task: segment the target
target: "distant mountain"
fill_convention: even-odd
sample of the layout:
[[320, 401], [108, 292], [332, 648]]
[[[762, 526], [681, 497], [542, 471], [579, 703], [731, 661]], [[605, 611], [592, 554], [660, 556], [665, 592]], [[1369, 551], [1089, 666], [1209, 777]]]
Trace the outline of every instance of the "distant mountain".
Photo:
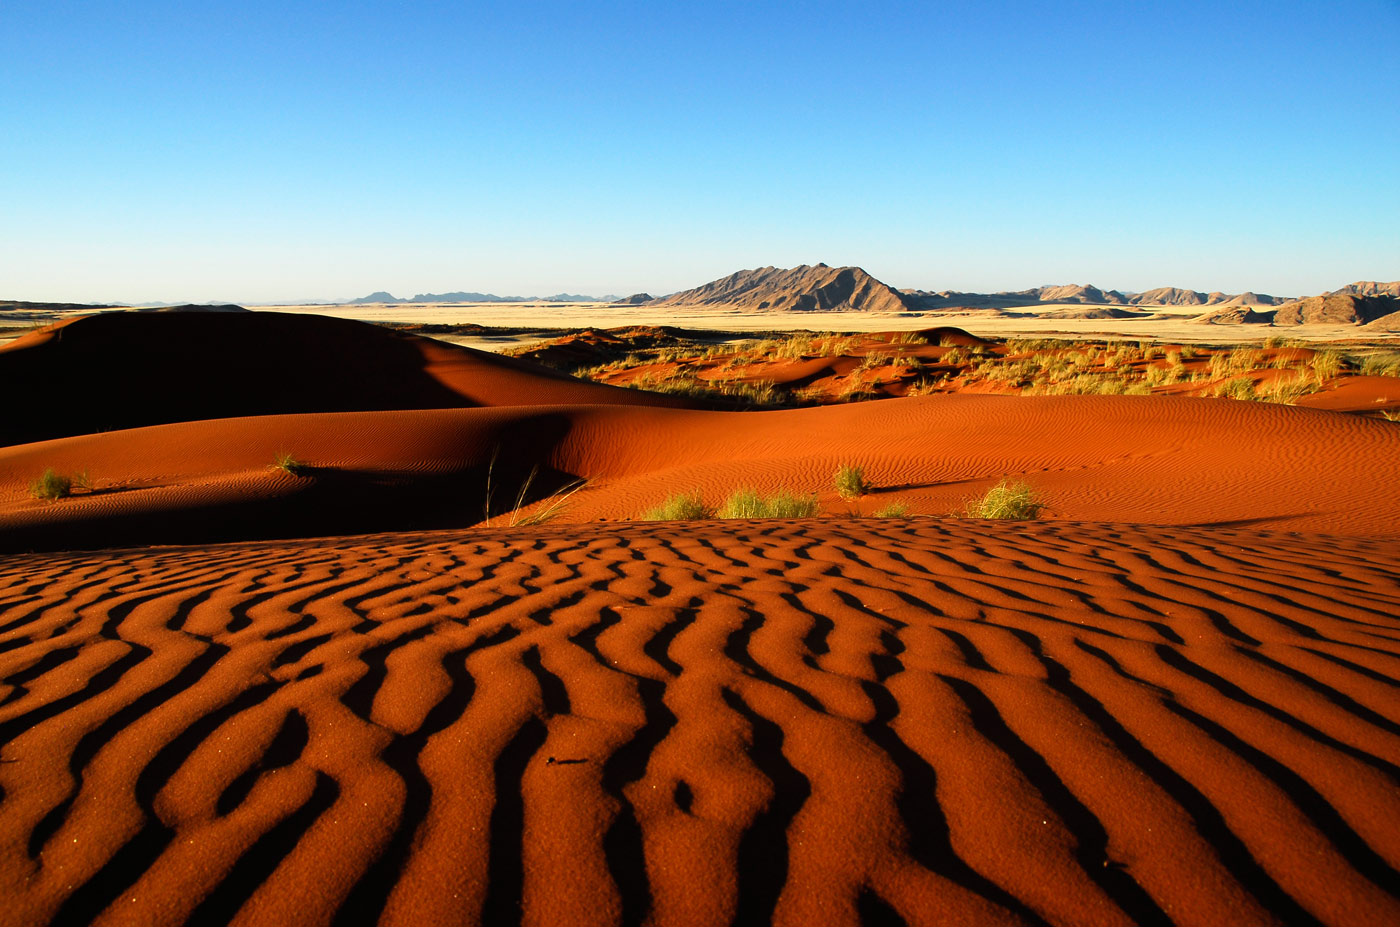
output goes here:
[[1225, 294], [1208, 294], [1197, 291], [1175, 287], [1161, 287], [1134, 294], [1129, 297], [1130, 304], [1139, 305], [1145, 304], [1163, 306], [1200, 306], [1213, 304], [1213, 297], [1223, 297]]
[[406, 302], [385, 291], [377, 291], [364, 297], [347, 301], [346, 305], [367, 304], [394, 304]]
[[1400, 312], [1400, 297], [1389, 295], [1361, 296], [1334, 292], [1290, 302], [1278, 309], [1274, 318], [1274, 325], [1323, 324], [1346, 324], [1365, 325]]
[[944, 291], [932, 293], [921, 291], [903, 291], [923, 307], [929, 309], [952, 308], [1017, 308], [1048, 304], [1069, 304], [1146, 307], [1236, 305], [1277, 305], [1287, 301], [1282, 298], [1250, 293], [1234, 296], [1219, 292], [1206, 293], [1174, 287], [1162, 287], [1138, 293], [1124, 293], [1117, 290], [1104, 291], [1095, 286], [1087, 285], [1050, 285], [1017, 291], [1003, 291], [987, 294]]
[[639, 305], [651, 302], [657, 298], [647, 293], [639, 293], [623, 298], [612, 300], [613, 304], [618, 305]]
[[60, 311], [93, 310], [118, 308], [120, 304], [96, 304], [58, 303], [6, 300], [0, 300], [0, 311], [16, 310], [31, 311], [44, 311], [55, 312]]
[[909, 298], [873, 277], [858, 267], [833, 267], [820, 263], [812, 266], [804, 265], [789, 269], [766, 267], [740, 271], [696, 288], [651, 301], [645, 305], [660, 307], [679, 306], [701, 306], [730, 309], [785, 311], [906, 311], [911, 307]]
[[1358, 281], [1324, 295], [1388, 296], [1400, 296], [1400, 281], [1385, 283], [1373, 281]]

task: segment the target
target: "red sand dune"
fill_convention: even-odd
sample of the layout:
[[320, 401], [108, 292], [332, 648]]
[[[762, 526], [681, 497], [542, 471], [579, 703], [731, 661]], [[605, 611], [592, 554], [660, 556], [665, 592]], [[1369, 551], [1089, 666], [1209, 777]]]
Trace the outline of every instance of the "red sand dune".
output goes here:
[[11, 405], [0, 425], [0, 445], [170, 422], [284, 413], [578, 403], [646, 404], [695, 408], [698, 403], [580, 381], [532, 363], [349, 320], [275, 312], [221, 313], [155, 313], [117, 312], [72, 319], [0, 347], [0, 393], [27, 398]]
[[1400, 917], [1400, 701], [1400, 551], [1393, 542], [1233, 529], [922, 521], [669, 524], [529, 529], [10, 558], [0, 570], [0, 887], [2, 924], [725, 924], [1394, 924]]
[[[533, 465], [546, 473], [537, 488], [548, 491], [575, 477], [590, 480], [559, 517], [571, 522], [634, 518], [672, 493], [699, 490], [715, 505], [739, 486], [820, 494], [828, 512], [845, 515], [851, 507], [835, 498], [831, 474], [842, 463], [860, 463], [878, 491], [861, 503], [866, 512], [898, 500], [918, 514], [947, 514], [1006, 475], [1024, 477], [1045, 497], [1049, 518], [1167, 524], [1243, 522], [1301, 530], [1374, 535], [1393, 534], [1400, 523], [1400, 479], [1376, 463], [1400, 458], [1400, 429], [1392, 423], [1291, 407], [1229, 401], [1154, 397], [1017, 397], [952, 395], [770, 412], [734, 413], [610, 406], [555, 406], [271, 416], [173, 424], [0, 448], [0, 545], [19, 549], [306, 535], [473, 524], [481, 518], [488, 460], [501, 447], [493, 478], [500, 500], [512, 499]], [[53, 503], [33, 500], [27, 485], [48, 466], [67, 473], [87, 469], [98, 491]], [[293, 477], [268, 467], [278, 451], [288, 451], [314, 468], [308, 477]]]

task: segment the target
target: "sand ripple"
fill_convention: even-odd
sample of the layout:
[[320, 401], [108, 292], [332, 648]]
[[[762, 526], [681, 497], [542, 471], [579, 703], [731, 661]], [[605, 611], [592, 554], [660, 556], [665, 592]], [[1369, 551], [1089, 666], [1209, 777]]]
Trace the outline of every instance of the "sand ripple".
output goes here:
[[1400, 918], [1400, 551], [1392, 541], [1187, 527], [830, 521], [568, 527], [9, 558], [0, 573], [0, 923], [143, 924], [643, 924], [1393, 924]]

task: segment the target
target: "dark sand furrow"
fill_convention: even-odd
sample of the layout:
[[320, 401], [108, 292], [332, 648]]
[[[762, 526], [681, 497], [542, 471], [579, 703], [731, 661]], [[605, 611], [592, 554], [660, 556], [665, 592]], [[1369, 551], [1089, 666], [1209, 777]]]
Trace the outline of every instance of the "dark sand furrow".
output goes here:
[[980, 733], [1009, 754], [1027, 781], [1031, 782], [1074, 835], [1076, 843], [1075, 854], [1082, 869], [1136, 925], [1171, 924], [1171, 919], [1126, 868], [1112, 860], [1108, 852], [1109, 835], [1102, 822], [1051, 767], [1046, 758], [1010, 727], [995, 702], [974, 684], [953, 676], [940, 676], [965, 703]]
[[907, 852], [921, 865], [1016, 915], [1026, 924], [1043, 924], [1047, 922], [1012, 894], [972, 867], [958, 855], [951, 842], [949, 824], [937, 798], [937, 776], [934, 768], [906, 743], [890, 724], [900, 713], [898, 702], [884, 685], [867, 681], [862, 686], [875, 709], [874, 717], [862, 726], [866, 736], [884, 751], [900, 771], [902, 780], [897, 793], [896, 803], [907, 834]]
[[1373, 768], [1385, 775], [1395, 786], [1400, 787], [1400, 767], [1397, 763], [1370, 750], [1352, 745], [1268, 701], [1254, 695], [1231, 680], [1205, 666], [1203, 662], [1192, 661], [1179, 652], [1158, 647], [1156, 652], [1158, 657], [1171, 668], [1218, 693], [1221, 698], [1214, 701], [1226, 708], [1237, 706], [1254, 711], [1297, 732], [1305, 738]]
[[721, 692], [725, 703], [749, 723], [751, 730], [750, 754], [754, 763], [772, 783], [773, 794], [766, 808], [749, 824], [738, 846], [736, 865], [738, 875], [737, 905], [733, 923], [744, 927], [770, 923], [787, 881], [789, 848], [788, 828], [810, 794], [810, 781], [791, 764], [783, 754], [784, 733], [782, 727], [754, 711], [737, 693], [725, 687]]
[[[1236, 895], [1250, 895], [1281, 924], [1307, 924], [1315, 920], [1259, 863], [1244, 842], [1234, 833], [1217, 806], [1173, 764], [1176, 744], [1185, 739], [1153, 737], [1147, 741], [1133, 733], [1131, 722], [1143, 714], [1145, 704], [1162, 696], [1164, 690], [1142, 685], [1141, 681], [1122, 672], [1106, 651], [1078, 641], [1081, 651], [1099, 659], [1114, 672], [1109, 678], [1091, 669], [1073, 674], [1068, 667], [1084, 665], [1071, 654], [1065, 654], [1065, 663], [1041, 652], [1051, 686], [1068, 698], [1112, 743], [1115, 749], [1144, 773], [1190, 817], [1191, 825], [1202, 840], [1187, 839], [1194, 849], [1186, 866], [1198, 873], [1195, 878], [1223, 883], [1216, 871], [1223, 870], [1240, 885]], [[1165, 900], [1167, 910], [1186, 911], [1192, 900], [1189, 895]], [[1263, 912], [1246, 908], [1234, 916], [1250, 921], [1260, 918]], [[1233, 888], [1221, 885], [1221, 895]], [[1144, 737], [1157, 733], [1157, 729], [1150, 729]]]
[[419, 726], [411, 732], [397, 737], [382, 751], [381, 758], [404, 780], [405, 800], [393, 836], [367, 871], [357, 882], [336, 913], [335, 922], [342, 924], [376, 923], [388, 901], [412, 849], [414, 839], [431, 810], [433, 783], [420, 767], [419, 758], [429, 739], [457, 722], [465, 712], [476, 691], [476, 682], [465, 663], [472, 653], [483, 648], [503, 644], [517, 635], [512, 627], [493, 634], [484, 634], [472, 643], [449, 652], [442, 657], [440, 665], [451, 681], [449, 690], [434, 703]]

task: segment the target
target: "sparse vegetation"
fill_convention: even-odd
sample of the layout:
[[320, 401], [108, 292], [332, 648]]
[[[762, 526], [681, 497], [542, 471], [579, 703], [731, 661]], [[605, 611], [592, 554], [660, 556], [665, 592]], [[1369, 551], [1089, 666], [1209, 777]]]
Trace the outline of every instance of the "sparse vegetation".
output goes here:
[[835, 486], [839, 496], [846, 500], [854, 500], [869, 493], [873, 487], [865, 478], [862, 466], [847, 464], [839, 467], [834, 476]]
[[965, 504], [964, 515], [971, 518], [1016, 520], [1027, 520], [1036, 518], [1044, 507], [1028, 483], [1003, 479], [979, 499], [971, 499]]
[[1253, 380], [1248, 377], [1234, 377], [1215, 386], [1214, 395], [1218, 397], [1246, 401], [1253, 401], [1259, 398], [1256, 394]]
[[74, 481], [69, 477], [56, 471], [51, 468], [47, 468], [42, 475], [32, 482], [30, 488], [31, 495], [36, 499], [53, 502], [71, 495]]
[[1311, 366], [1314, 377], [1319, 384], [1334, 378], [1345, 368], [1347, 360], [1340, 352], [1329, 350], [1322, 350], [1314, 353], [1311, 362]]
[[293, 456], [290, 452], [280, 451], [274, 457], [273, 462], [268, 469], [279, 470], [293, 476], [302, 476], [309, 472], [310, 468], [306, 463]]
[[575, 479], [534, 503], [534, 511], [525, 514], [530, 489], [539, 473], [538, 465], [533, 466], [517, 490], [513, 507], [508, 512], [498, 513], [493, 512], [494, 487], [493, 482], [495, 466], [501, 449], [498, 445], [493, 451], [487, 467], [483, 507], [484, 524], [490, 527], [493, 520], [499, 517], [507, 517], [506, 524], [511, 527], [539, 525], [548, 522], [563, 512], [570, 498], [589, 483], [587, 479]]
[[[722, 398], [755, 408], [788, 407], [960, 391], [1031, 395], [1142, 395], [1217, 396], [1289, 403], [1319, 389], [1330, 388], [1337, 377], [1355, 373], [1400, 377], [1400, 351], [1371, 347], [1349, 356], [1338, 350], [1276, 335], [1259, 344], [1209, 346], [1114, 339], [1083, 342], [1031, 337], [965, 345], [966, 336], [944, 335], [936, 347], [914, 333], [863, 335], [799, 332], [724, 343], [664, 340], [654, 332], [632, 341], [614, 338], [593, 346], [597, 352], [619, 359], [582, 370], [582, 374], [610, 384], [705, 398]], [[776, 381], [791, 377], [790, 360], [838, 357], [845, 361], [786, 386]], [[1252, 392], [1241, 380], [1252, 380]]]
[[1388, 352], [1369, 355], [1361, 360], [1360, 373], [1367, 376], [1381, 376], [1400, 377], [1400, 353]]
[[901, 518], [909, 516], [910, 512], [910, 506], [904, 503], [898, 502], [892, 502], [872, 513], [872, 516], [878, 518]]
[[720, 508], [718, 514], [720, 518], [731, 519], [764, 518], [799, 518], [816, 516], [819, 507], [815, 497], [798, 497], [783, 489], [770, 496], [764, 496], [751, 487], [744, 487], [734, 491]]
[[664, 502], [645, 511], [641, 516], [642, 520], [659, 521], [699, 520], [715, 517], [714, 510], [705, 504], [699, 490], [686, 493], [677, 493], [667, 497]]

